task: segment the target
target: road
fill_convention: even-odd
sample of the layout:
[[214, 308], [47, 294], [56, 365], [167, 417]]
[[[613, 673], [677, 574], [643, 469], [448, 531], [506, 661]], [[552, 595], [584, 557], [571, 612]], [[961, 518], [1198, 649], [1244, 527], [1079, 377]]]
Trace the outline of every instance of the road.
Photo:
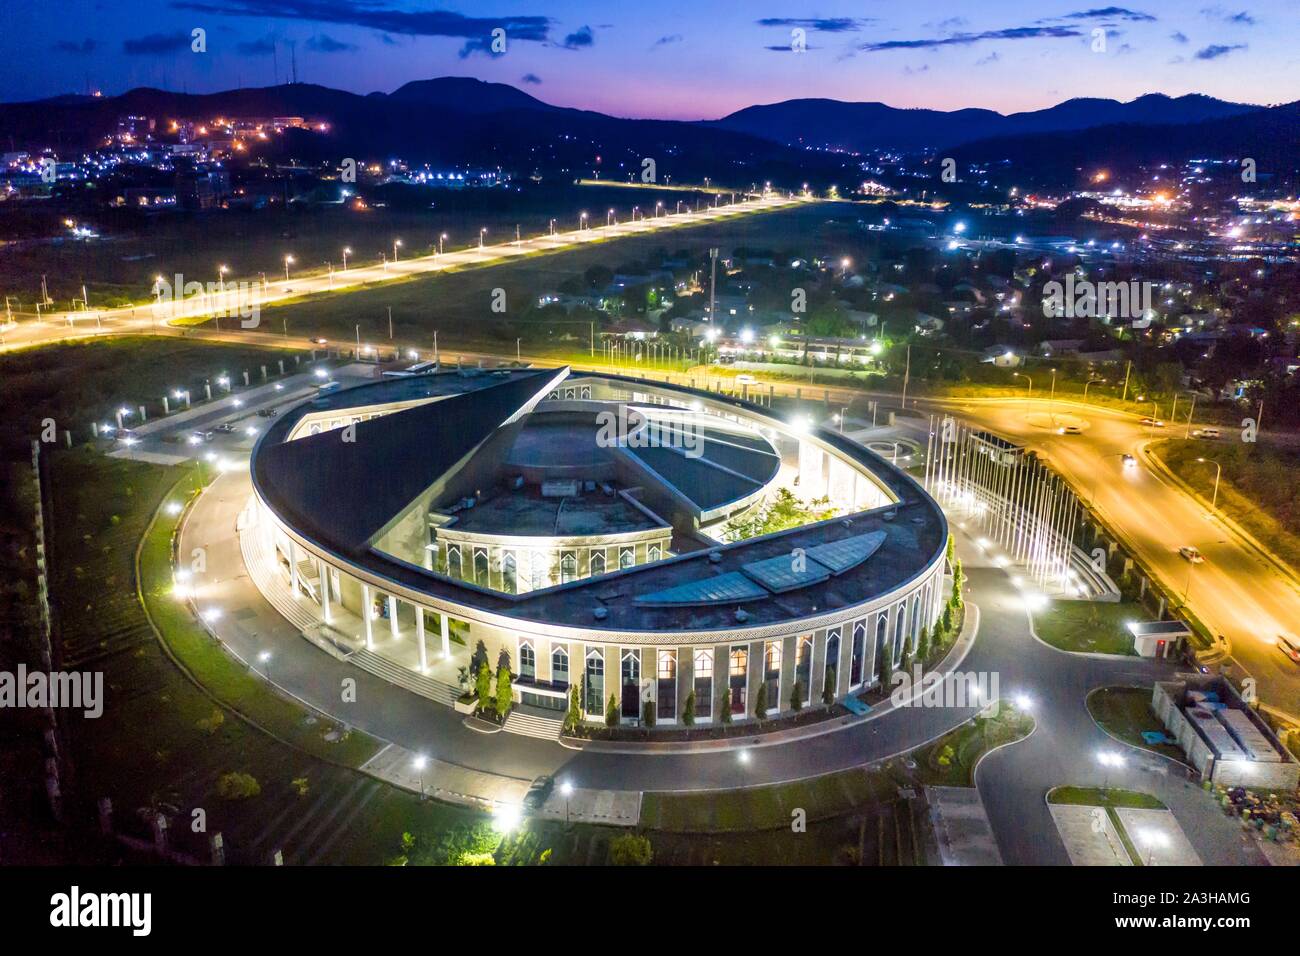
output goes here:
[[[262, 306], [320, 293], [353, 291], [364, 286], [453, 269], [496, 264], [529, 255], [566, 251], [591, 242], [612, 240], [771, 211], [814, 200], [780, 198], [773, 196], [680, 213], [620, 222], [493, 244], [323, 273], [289, 273], [283, 278], [256, 280], [242, 288], [234, 276], [224, 281], [224, 288], [169, 301], [108, 309], [47, 313], [40, 318], [21, 319], [8, 327], [0, 326], [0, 352], [37, 345], [99, 335], [164, 330], [171, 321], [220, 313], [225, 329], [256, 330], [258, 326], [245, 324], [260, 320], [260, 315], [243, 318], [254, 304], [259, 312]], [[174, 285], [175, 276], [164, 273], [163, 278]]]

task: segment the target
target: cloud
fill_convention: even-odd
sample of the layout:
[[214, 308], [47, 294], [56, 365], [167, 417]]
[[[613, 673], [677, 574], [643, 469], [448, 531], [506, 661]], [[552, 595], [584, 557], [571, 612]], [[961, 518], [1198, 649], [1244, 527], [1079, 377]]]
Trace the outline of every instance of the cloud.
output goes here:
[[160, 55], [190, 49], [192, 38], [189, 32], [181, 31], [174, 33], [165, 34], [159, 33], [150, 34], [136, 39], [128, 39], [123, 42], [123, 52], [129, 55]]
[[1180, 31], [1175, 31], [1170, 34], [1170, 38], [1179, 44], [1186, 44], [1189, 42], [1189, 38], [1185, 34]]
[[1235, 51], [1247, 49], [1247, 44], [1235, 44], [1229, 45], [1215, 44], [1202, 48], [1196, 52], [1195, 58], [1199, 60], [1214, 60], [1228, 55]]
[[980, 66], [987, 65], [998, 62], [1001, 59], [999, 54], [995, 51], [991, 52], [991, 53], [975, 62], [975, 66]]
[[796, 27], [814, 31], [835, 33], [856, 31], [875, 21], [871, 18], [857, 18], [840, 17], [836, 18], [764, 18], [756, 21], [758, 25], [766, 27]]
[[659, 37], [652, 45], [652, 49], [681, 42], [684, 37], [680, 34], [672, 34]]
[[[774, 52], [794, 52], [793, 44], [788, 43], [783, 44], [777, 44], [765, 46], [765, 49]], [[800, 48], [803, 51], [812, 51], [822, 48], [811, 45], [806, 45]]]
[[504, 51], [493, 50], [493, 38], [488, 35], [468, 39], [458, 52], [458, 57], [464, 60], [475, 53], [483, 53], [494, 58], [504, 57]]
[[1043, 22], [1054, 20], [1124, 20], [1134, 22], [1154, 22], [1158, 19], [1151, 14], [1126, 8], [1114, 6], [1095, 8], [1071, 13], [1055, 17], [1047, 18]]
[[534, 85], [541, 85], [543, 81], [540, 77], [533, 73], [527, 73], [520, 78], [522, 83]]
[[306, 44], [308, 50], [321, 53], [337, 53], [358, 49], [355, 44], [337, 40], [327, 34], [322, 33], [309, 38]]
[[927, 64], [922, 65], [922, 66], [914, 68], [910, 66], [905, 66], [903, 70], [903, 75], [911, 75], [928, 72], [931, 67]]
[[876, 52], [900, 49], [920, 49], [970, 45], [991, 40], [1009, 40], [1080, 37], [1085, 35], [1073, 26], [1034, 26], [1009, 28], [973, 33], [958, 33], [939, 38], [882, 41], [863, 45], [861, 49], [867, 52]]
[[474, 17], [443, 10], [408, 11], [383, 6], [381, 0], [255, 0], [173, 0], [172, 8], [217, 15], [297, 20], [355, 26], [397, 35], [450, 37], [472, 39], [490, 38], [493, 29], [504, 29], [509, 40], [546, 42], [552, 22], [551, 17], [538, 15], [489, 17]]
[[959, 16], [953, 16], [940, 20], [923, 24], [926, 28], [942, 33], [953, 32], [967, 26], [969, 22], [965, 17]]
[[65, 40], [56, 42], [51, 49], [56, 52], [84, 55], [92, 53], [98, 46], [97, 42], [91, 38], [87, 38], [79, 43]]
[[276, 40], [269, 36], [253, 41], [236, 43], [236, 51], [242, 56], [264, 56], [274, 54]]
[[1243, 10], [1234, 13], [1218, 5], [1204, 8], [1200, 11], [1202, 15], [1208, 18], [1222, 21], [1233, 25], [1252, 26], [1256, 24], [1257, 20], [1249, 11]]
[[566, 36], [563, 42], [564, 48], [574, 50], [590, 47], [594, 45], [594, 35], [592, 29], [588, 26], [584, 26]]

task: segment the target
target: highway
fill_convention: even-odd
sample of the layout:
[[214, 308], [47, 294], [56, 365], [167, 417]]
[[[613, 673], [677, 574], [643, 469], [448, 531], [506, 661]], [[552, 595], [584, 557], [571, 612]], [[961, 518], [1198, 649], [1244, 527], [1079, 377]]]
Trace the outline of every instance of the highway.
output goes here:
[[[316, 294], [349, 291], [365, 286], [448, 270], [496, 264], [529, 255], [568, 251], [590, 242], [607, 241], [777, 210], [810, 200], [771, 196], [680, 213], [648, 217], [463, 249], [360, 267], [294, 275], [242, 284], [234, 277], [224, 280], [224, 287], [188, 297], [110, 309], [50, 312], [0, 327], [0, 352], [60, 341], [131, 332], [162, 331], [170, 321], [221, 314], [220, 328], [256, 331], [260, 326], [260, 314], [249, 316], [250, 312], [268, 305]], [[162, 279], [175, 285], [176, 277], [163, 271]]]

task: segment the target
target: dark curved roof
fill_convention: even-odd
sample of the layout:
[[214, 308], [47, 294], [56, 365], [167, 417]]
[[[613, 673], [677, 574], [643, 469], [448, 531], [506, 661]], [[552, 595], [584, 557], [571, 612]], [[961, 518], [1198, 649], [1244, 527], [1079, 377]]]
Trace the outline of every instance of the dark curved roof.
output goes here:
[[434, 395], [426, 403], [357, 423], [352, 431], [336, 429], [284, 442], [295, 418], [336, 405], [331, 402], [315, 408], [309, 403], [301, 414], [285, 422], [277, 441], [270, 433], [254, 455], [254, 480], [277, 512], [306, 535], [355, 557], [365, 552], [373, 538], [401, 511], [475, 449], [491, 438], [504, 423], [551, 387], [557, 373], [553, 370], [513, 374], [505, 379], [486, 375], [467, 380], [481, 386], [458, 394]]

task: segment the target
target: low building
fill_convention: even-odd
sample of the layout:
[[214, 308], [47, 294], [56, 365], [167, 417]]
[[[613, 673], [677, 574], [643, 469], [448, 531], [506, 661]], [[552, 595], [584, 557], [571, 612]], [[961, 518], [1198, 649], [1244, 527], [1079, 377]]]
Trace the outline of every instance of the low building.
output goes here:
[[1157, 682], [1153, 688], [1152, 708], [1204, 780], [1225, 787], [1239, 786], [1257, 790], [1294, 790], [1300, 782], [1300, 766], [1256, 711], [1249, 707], [1229, 681], [1222, 677], [1189, 674], [1172, 681]]

